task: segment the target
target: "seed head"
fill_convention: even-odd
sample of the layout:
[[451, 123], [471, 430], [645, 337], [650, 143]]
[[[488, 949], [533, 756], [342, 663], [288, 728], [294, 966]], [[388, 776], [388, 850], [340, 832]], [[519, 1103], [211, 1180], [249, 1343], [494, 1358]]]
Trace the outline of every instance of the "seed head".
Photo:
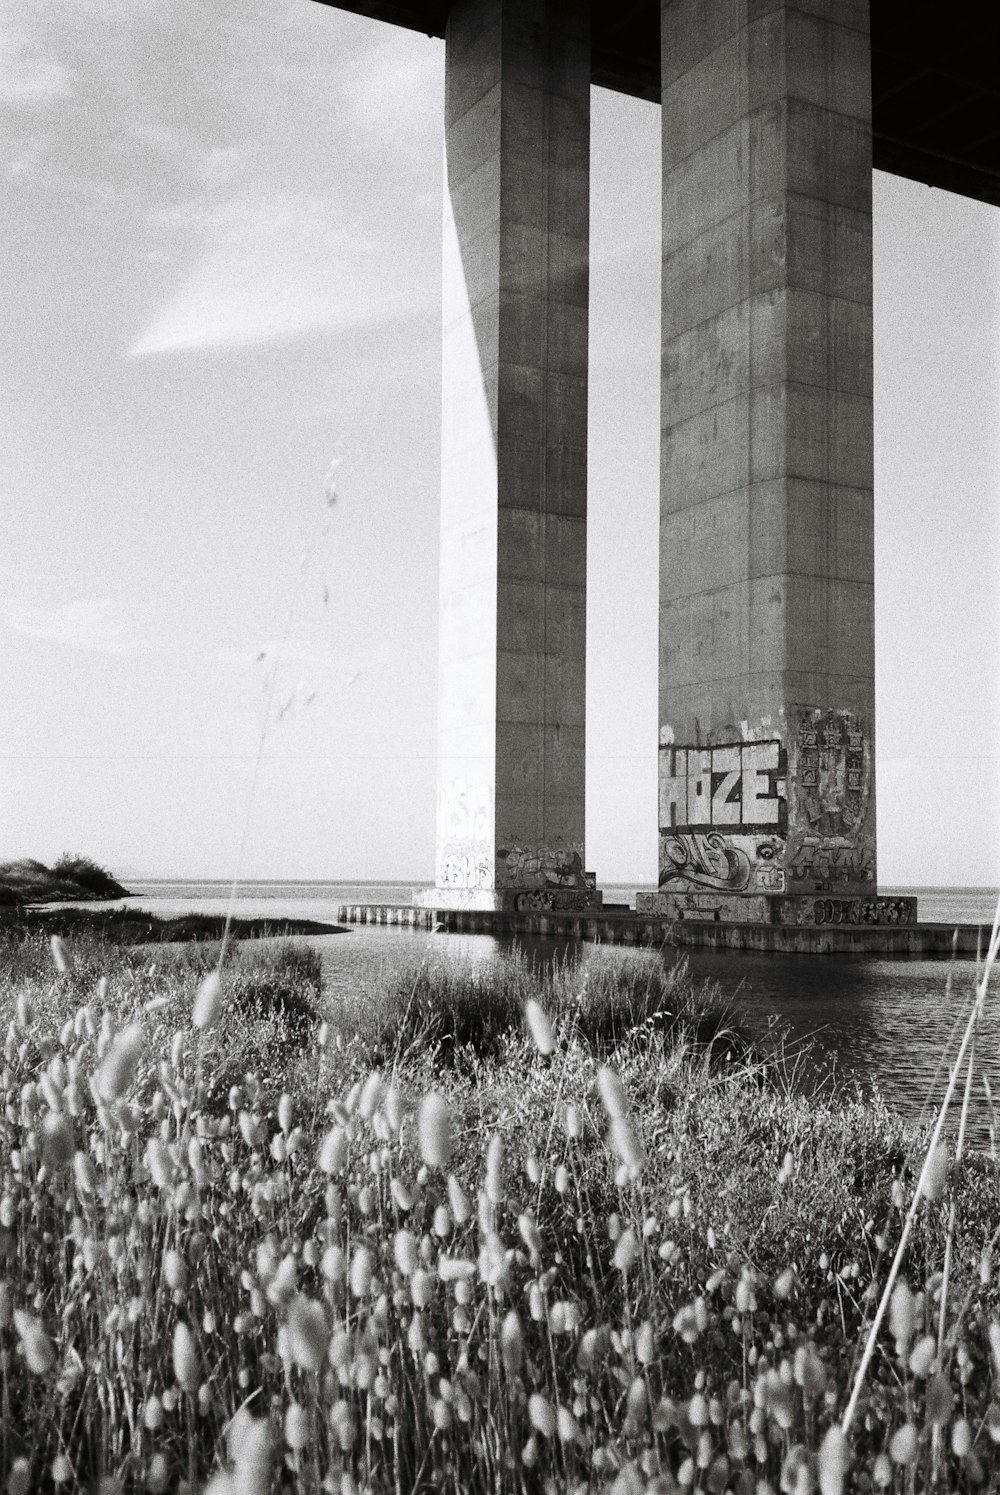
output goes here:
[[613, 1259], [614, 1266], [624, 1274], [628, 1273], [634, 1265], [639, 1253], [639, 1250], [634, 1231], [630, 1228], [623, 1232], [617, 1243]]
[[173, 1367], [176, 1380], [187, 1392], [193, 1392], [197, 1385], [198, 1373], [198, 1354], [190, 1329], [184, 1321], [178, 1321], [175, 1327], [173, 1341]]
[[597, 1081], [599, 1093], [609, 1119], [624, 1118], [627, 1113], [627, 1101], [623, 1085], [618, 1075], [608, 1066], [603, 1066], [598, 1070]]
[[329, 1329], [323, 1305], [300, 1294], [292, 1300], [288, 1310], [288, 1344], [292, 1360], [305, 1371], [318, 1372], [324, 1362], [329, 1342]]
[[285, 1419], [285, 1441], [288, 1447], [295, 1451], [300, 1451], [308, 1446], [310, 1432], [308, 1415], [304, 1407], [299, 1402], [291, 1402], [286, 1410]]
[[636, 1356], [641, 1364], [648, 1365], [653, 1361], [656, 1355], [656, 1339], [651, 1321], [646, 1320], [640, 1326], [636, 1334], [635, 1342]]
[[364, 1120], [370, 1120], [374, 1114], [380, 1100], [382, 1091], [382, 1078], [380, 1072], [376, 1070], [370, 1074], [364, 1084], [358, 1104], [358, 1113]]
[[73, 1468], [66, 1454], [60, 1453], [55, 1458], [51, 1466], [51, 1476], [54, 1484], [58, 1485], [70, 1482], [73, 1478]]
[[847, 1441], [839, 1425], [834, 1423], [827, 1431], [820, 1448], [818, 1458], [818, 1476], [821, 1495], [842, 1495], [848, 1464], [848, 1448]]
[[133, 1023], [116, 1035], [96, 1074], [96, 1088], [101, 1099], [110, 1105], [122, 1099], [135, 1080], [144, 1045], [144, 1035], [141, 1023]]
[[571, 1411], [567, 1408], [560, 1405], [557, 1410], [557, 1431], [560, 1441], [564, 1443], [571, 1443], [577, 1440], [579, 1433], [579, 1426]]
[[645, 1163], [645, 1155], [637, 1134], [629, 1119], [624, 1114], [612, 1117], [610, 1135], [613, 1150], [626, 1166], [634, 1177], [640, 1173]]
[[908, 1421], [898, 1428], [890, 1440], [889, 1449], [890, 1458], [895, 1463], [901, 1465], [909, 1465], [915, 1462], [918, 1449], [917, 1429], [913, 1423]]
[[552, 1406], [546, 1397], [539, 1393], [533, 1393], [529, 1398], [528, 1408], [530, 1424], [545, 1438], [552, 1438], [556, 1430], [556, 1418]]
[[458, 1181], [453, 1175], [449, 1175], [447, 1183], [449, 1202], [451, 1212], [456, 1224], [460, 1226], [466, 1222], [471, 1213], [471, 1206], [465, 1193]]
[[326, 1135], [320, 1147], [319, 1166], [325, 1172], [332, 1175], [342, 1172], [347, 1158], [347, 1141], [343, 1126], [335, 1125]]
[[195, 997], [192, 1014], [192, 1024], [196, 1029], [207, 1030], [214, 1026], [220, 1016], [222, 1001], [222, 981], [218, 969], [212, 971], [202, 980]]
[[394, 1240], [394, 1255], [397, 1267], [403, 1276], [408, 1277], [412, 1275], [417, 1265], [417, 1243], [416, 1238], [412, 1232], [402, 1229], [397, 1231]]
[[890, 1325], [896, 1340], [896, 1354], [902, 1358], [906, 1354], [913, 1331], [914, 1324], [915, 1306], [912, 1292], [906, 1280], [901, 1278], [894, 1287], [890, 1300], [889, 1311]]
[[1000, 1380], [1000, 1326], [995, 1322], [989, 1322], [988, 1333], [993, 1360], [994, 1372], [995, 1376]]
[[390, 1131], [394, 1134], [398, 1133], [402, 1119], [399, 1095], [395, 1086], [388, 1085], [382, 1099], [383, 1113]]
[[352, 1257], [350, 1271], [350, 1283], [353, 1296], [361, 1299], [367, 1295], [370, 1289], [374, 1272], [374, 1260], [371, 1250], [360, 1244], [355, 1250]]
[[179, 1251], [172, 1249], [165, 1252], [163, 1262], [163, 1273], [165, 1281], [172, 1291], [182, 1290], [186, 1287], [188, 1279], [188, 1269], [183, 1256]]
[[14, 1324], [29, 1371], [36, 1375], [45, 1375], [52, 1367], [55, 1361], [55, 1351], [39, 1319], [24, 1310], [15, 1309], [13, 1313]]
[[429, 1166], [443, 1168], [447, 1166], [451, 1151], [451, 1134], [449, 1110], [446, 1101], [439, 1093], [431, 1091], [423, 1099], [419, 1108], [418, 1127], [420, 1148], [423, 1161]]
[[954, 1397], [947, 1376], [938, 1370], [930, 1379], [927, 1386], [925, 1408], [928, 1421], [937, 1426], [944, 1426], [949, 1420], [953, 1411]]
[[503, 1176], [503, 1145], [499, 1133], [494, 1133], [489, 1142], [486, 1162], [485, 1191], [490, 1202], [495, 1205], [499, 1204], [504, 1197]]
[[253, 1418], [243, 1407], [230, 1423], [227, 1440], [230, 1456], [235, 1464], [234, 1484], [240, 1495], [266, 1495], [271, 1483], [272, 1436], [269, 1420]]
[[550, 1056], [554, 1051], [555, 1046], [550, 1021], [538, 1001], [531, 997], [526, 1004], [525, 1011], [525, 1016], [531, 1035], [536, 1047], [543, 1056]]
[[909, 1359], [909, 1367], [912, 1373], [919, 1378], [927, 1376], [934, 1362], [936, 1354], [936, 1341], [934, 1336], [927, 1334], [917, 1340]]
[[42, 1120], [42, 1151], [45, 1164], [50, 1172], [54, 1172], [71, 1163], [74, 1155], [75, 1147], [72, 1127], [66, 1116], [59, 1112], [50, 1111]]
[[12, 1460], [7, 1479], [6, 1488], [7, 1495], [27, 1495], [31, 1487], [31, 1470], [29, 1460], [22, 1455]]
[[501, 1327], [501, 1349], [503, 1361], [508, 1374], [516, 1374], [520, 1367], [523, 1357], [523, 1336], [520, 1321], [517, 1312], [512, 1310], [506, 1314]]
[[59, 935], [53, 934], [50, 940], [50, 945], [53, 962], [59, 974], [64, 974], [69, 971], [71, 963], [66, 946]]
[[947, 1143], [939, 1142], [928, 1161], [922, 1184], [922, 1193], [931, 1203], [940, 1200], [947, 1182], [949, 1167], [949, 1159]]

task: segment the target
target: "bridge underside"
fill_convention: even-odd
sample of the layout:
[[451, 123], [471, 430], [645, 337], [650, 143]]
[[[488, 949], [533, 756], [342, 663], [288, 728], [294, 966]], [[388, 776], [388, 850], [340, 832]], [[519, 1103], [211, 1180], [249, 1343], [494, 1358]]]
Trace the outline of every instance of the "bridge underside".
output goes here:
[[[962, 0], [943, 8], [938, 0], [870, 0], [873, 164], [875, 168], [1000, 206], [1000, 9]], [[658, 103], [661, 97], [660, 0], [594, 0], [591, 9], [591, 82]], [[338, 8], [444, 38], [450, 0], [320, 0]]]
[[644, 897], [646, 915], [792, 926], [912, 922], [915, 909], [878, 897], [875, 842], [872, 236], [872, 164], [998, 203], [1000, 118], [992, 72], [1000, 25], [958, 5], [945, 35], [930, 4], [856, 0], [471, 0], [369, 2], [342, 7], [446, 36], [442, 480], [437, 872], [431, 903], [484, 909], [589, 911], [601, 902], [584, 856], [586, 509], [590, 84], [595, 81], [662, 103], [662, 240], [659, 778], [659, 892]]

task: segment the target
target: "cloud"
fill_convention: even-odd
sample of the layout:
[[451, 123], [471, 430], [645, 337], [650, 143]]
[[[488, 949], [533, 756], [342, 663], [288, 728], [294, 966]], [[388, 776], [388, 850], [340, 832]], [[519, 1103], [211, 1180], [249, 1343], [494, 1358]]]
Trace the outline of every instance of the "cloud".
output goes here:
[[106, 598], [86, 598], [49, 605], [14, 599], [0, 606], [0, 619], [10, 631], [35, 639], [64, 644], [81, 650], [120, 655], [136, 655], [156, 646], [155, 641], [146, 635], [134, 610], [125, 604]]
[[153, 315], [128, 351], [134, 356], [205, 347], [245, 346], [321, 330], [380, 324], [419, 309], [422, 296], [409, 273], [378, 238], [339, 226], [336, 202], [314, 193], [269, 193], [253, 187], [217, 208], [198, 213], [206, 248], [179, 287]]
[[10, 31], [0, 33], [0, 102], [10, 105], [26, 105], [41, 104], [73, 95], [72, 73], [43, 47], [26, 35]]
[[444, 42], [437, 40], [425, 41], [417, 48], [411, 35], [391, 30], [376, 44], [367, 43], [359, 65], [338, 80], [338, 90], [354, 126], [370, 141], [372, 132], [390, 139], [395, 154], [403, 153], [421, 121], [436, 126], [443, 116], [444, 70]]

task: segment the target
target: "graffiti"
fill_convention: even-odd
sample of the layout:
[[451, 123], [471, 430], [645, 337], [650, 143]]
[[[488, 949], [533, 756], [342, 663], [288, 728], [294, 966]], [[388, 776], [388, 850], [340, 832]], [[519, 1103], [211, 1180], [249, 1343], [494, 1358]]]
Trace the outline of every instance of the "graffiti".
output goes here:
[[514, 895], [514, 909], [519, 912], [544, 911], [583, 911], [595, 905], [594, 891], [587, 889], [551, 889], [523, 892]]
[[750, 860], [745, 850], [719, 833], [703, 835], [690, 833], [664, 836], [661, 842], [659, 883], [661, 888], [677, 882], [682, 885], [702, 887], [719, 891], [738, 892], [748, 890], [750, 883]]
[[437, 840], [437, 886], [444, 889], [487, 890], [493, 887], [493, 847], [492, 843], [493, 791], [489, 783], [469, 783], [462, 779], [456, 779], [440, 786], [438, 798]]
[[857, 843], [846, 837], [837, 836], [824, 839], [816, 836], [806, 836], [786, 858], [786, 869], [790, 882], [813, 882], [822, 889], [838, 883], [874, 883], [875, 875], [872, 848], [867, 842]]
[[813, 915], [815, 924], [890, 925], [908, 922], [906, 902], [891, 900], [831, 899], [815, 899], [813, 906]]
[[486, 783], [470, 784], [460, 778], [441, 786], [438, 802], [438, 841], [441, 846], [451, 843], [470, 845], [490, 843], [492, 836], [492, 786]]
[[916, 899], [911, 897], [891, 898], [836, 898], [791, 897], [782, 901], [780, 907], [780, 921], [784, 924], [805, 926], [846, 925], [855, 926], [893, 926], [915, 924], [917, 915]]
[[546, 848], [529, 849], [521, 846], [515, 846], [506, 851], [497, 850], [497, 886], [529, 891], [558, 888], [585, 888], [593, 885], [593, 878], [588, 882], [583, 863], [582, 847]]
[[452, 854], [443, 858], [440, 867], [439, 887], [470, 889], [490, 889], [493, 885], [492, 871], [490, 858], [484, 855]]
[[636, 892], [636, 911], [637, 915], [658, 916], [672, 916], [674, 907], [672, 895], [656, 892]]
[[798, 705], [789, 708], [789, 842], [785, 862], [788, 891], [794, 893], [864, 893], [875, 886], [876, 878], [872, 791], [872, 753], [870, 737], [863, 718], [855, 711]]
[[790, 721], [792, 761], [791, 781], [794, 787], [795, 820], [802, 829], [825, 836], [840, 836], [856, 834], [863, 822], [869, 790], [870, 754], [862, 721], [856, 713], [799, 706], [792, 709]]
[[729, 743], [706, 747], [678, 747], [671, 744], [660, 746], [659, 799], [659, 821], [661, 832], [697, 832], [707, 827], [726, 827], [729, 832], [749, 827], [769, 827], [782, 832], [787, 826], [787, 803], [786, 794], [787, 756], [778, 739], [762, 741]]
[[[742, 722], [717, 729], [728, 739], [705, 746], [675, 745], [670, 727], [661, 728], [659, 758], [660, 887], [675, 892], [751, 895], [818, 894], [865, 896], [876, 887], [872, 743], [864, 718], [855, 711], [793, 704], [774, 721]], [[748, 741], [752, 730], [769, 735]]]
[[661, 834], [659, 884], [660, 888], [703, 889], [731, 893], [777, 893], [784, 890], [784, 843], [781, 837], [725, 836], [717, 832], [702, 834], [688, 832]]

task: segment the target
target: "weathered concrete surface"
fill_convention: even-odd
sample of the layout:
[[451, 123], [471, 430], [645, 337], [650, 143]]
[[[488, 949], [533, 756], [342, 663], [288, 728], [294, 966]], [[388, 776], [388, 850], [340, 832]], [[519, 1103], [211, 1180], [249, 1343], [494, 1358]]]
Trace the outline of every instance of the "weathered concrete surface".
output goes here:
[[446, 142], [438, 811], [436, 881], [442, 897], [492, 907], [501, 892], [589, 891], [583, 863], [584, 799], [587, 372], [589, 188], [589, 6], [570, 0], [458, 0], [449, 13], [446, 42]]
[[734, 895], [661, 892], [638, 891], [635, 896], [636, 914], [673, 920], [716, 921], [720, 920], [755, 921], [779, 925], [819, 927], [832, 925], [895, 926], [917, 924], [917, 899], [913, 896], [849, 896], [764, 894], [760, 895]]
[[629, 912], [596, 911], [587, 913], [529, 912], [448, 907], [440, 902], [432, 906], [354, 904], [338, 906], [338, 923], [396, 925], [437, 932], [556, 937], [653, 948], [683, 947], [797, 954], [849, 954], [922, 958], [973, 957], [988, 944], [989, 929], [971, 925], [920, 924], [879, 926], [825, 924], [811, 927], [752, 922], [679, 920], [646, 917]]
[[869, 44], [865, 3], [707, 5], [701, 0], [664, 0], [662, 8], [663, 143], [662, 428], [660, 631], [660, 882], [665, 891], [743, 896], [751, 919], [767, 895], [784, 892], [870, 897], [875, 889], [871, 171]]

